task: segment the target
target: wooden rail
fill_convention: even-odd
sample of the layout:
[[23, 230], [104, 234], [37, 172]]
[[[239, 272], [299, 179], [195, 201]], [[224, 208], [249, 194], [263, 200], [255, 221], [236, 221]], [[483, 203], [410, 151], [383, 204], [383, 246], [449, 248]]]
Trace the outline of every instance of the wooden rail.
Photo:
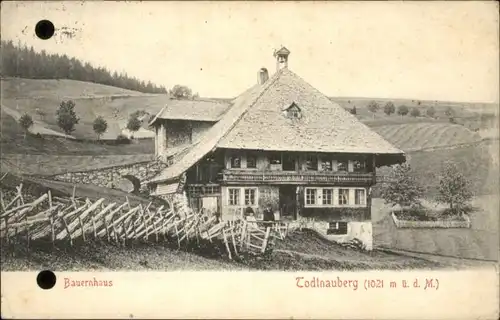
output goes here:
[[328, 183], [351, 184], [374, 184], [376, 181], [376, 177], [371, 173], [343, 173], [345, 174], [334, 172], [298, 172], [276, 171], [255, 171], [247, 170], [243, 171], [231, 170], [223, 170], [221, 174], [222, 181], [230, 183], [231, 182], [280, 183], [284, 183], [288, 184], [293, 183], [306, 183], [310, 182], [317, 183]]
[[76, 198], [75, 193], [67, 198], [52, 197], [50, 191], [30, 202], [26, 203], [21, 184], [14, 195], [0, 191], [0, 238], [6, 239], [6, 243], [16, 242], [20, 239], [27, 239], [28, 247], [31, 240], [48, 239], [54, 244], [66, 241], [72, 246], [81, 241], [85, 242], [91, 239], [99, 239], [126, 244], [128, 240], [171, 241], [180, 249], [186, 244], [200, 244], [201, 239], [207, 240], [215, 245], [216, 239], [225, 246], [229, 259], [244, 252], [261, 254], [267, 252], [276, 239], [284, 239], [289, 227], [284, 223], [248, 222], [242, 219], [218, 222], [216, 216], [208, 212], [194, 212], [190, 209], [182, 206], [181, 199], [169, 204], [168, 208], [160, 207], [154, 208], [151, 203], [145, 206], [141, 204], [132, 207], [128, 199], [123, 203], [109, 203], [103, 198], [94, 201]]

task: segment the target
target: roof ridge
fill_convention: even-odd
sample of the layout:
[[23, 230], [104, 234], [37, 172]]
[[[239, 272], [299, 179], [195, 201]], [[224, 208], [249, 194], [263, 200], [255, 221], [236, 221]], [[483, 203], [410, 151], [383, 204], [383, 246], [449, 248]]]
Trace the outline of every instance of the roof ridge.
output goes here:
[[[283, 72], [279, 69], [268, 81], [258, 88], [259, 89], [257, 97], [255, 97], [248, 102], [245, 98], [245, 93], [249, 94], [253, 93], [247, 91], [241, 94], [236, 100], [242, 96], [242, 101], [235, 101], [232, 106], [230, 106], [219, 121], [205, 133], [203, 137], [208, 137], [205, 143], [211, 145], [210, 149], [199, 154], [190, 155], [195, 159], [189, 159], [195, 163], [207, 154], [217, 148], [219, 143], [234, 127], [248, 111], [258, 100], [277, 80]], [[192, 148], [187, 153], [183, 155], [179, 161], [168, 167], [158, 175], [149, 180], [152, 182], [156, 182], [170, 180], [178, 177], [186, 170], [181, 167], [182, 171], [175, 167], [182, 165], [186, 168], [186, 164], [182, 164], [182, 161], [196, 148]], [[231, 120], [229, 117], [232, 110], [237, 114], [237, 118], [232, 121], [230, 125], [225, 129], [223, 124], [225, 120]], [[210, 135], [210, 130], [221, 129], [224, 131], [219, 135], [215, 135], [214, 141], [209, 141], [213, 138]], [[171, 172], [169, 177], [162, 177], [163, 172], [168, 172], [170, 168]], [[216, 128], [219, 123], [222, 128]], [[198, 144], [203, 143], [201, 139]], [[239, 107], [244, 110], [239, 111]], [[224, 119], [224, 117], [228, 117], [230, 119]], [[190, 168], [193, 164], [188, 165]], [[179, 170], [183, 172], [175, 172]]]

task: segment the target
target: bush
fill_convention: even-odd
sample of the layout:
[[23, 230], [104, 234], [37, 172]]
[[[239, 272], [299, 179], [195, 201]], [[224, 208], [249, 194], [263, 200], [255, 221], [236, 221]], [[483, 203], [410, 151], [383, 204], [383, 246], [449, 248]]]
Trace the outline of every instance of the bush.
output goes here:
[[435, 114], [435, 110], [433, 106], [429, 107], [426, 111], [426, 115], [431, 118], [434, 118]]
[[390, 101], [389, 102], [388, 101], [384, 107], [384, 112], [386, 115], [390, 115], [395, 112], [396, 109], [394, 104]]
[[93, 123], [93, 129], [97, 136], [97, 140], [100, 140], [101, 135], [105, 132], [106, 132], [108, 125], [106, 120], [101, 116], [100, 116], [96, 118]]
[[458, 214], [470, 206], [469, 202], [473, 196], [471, 184], [470, 180], [465, 177], [460, 171], [455, 163], [448, 162], [444, 164], [441, 173], [441, 177], [439, 183], [438, 191], [439, 193], [436, 200], [440, 202], [448, 205], [451, 212]]
[[75, 103], [71, 100], [67, 101], [62, 101], [59, 108], [56, 112], [58, 126], [68, 135], [72, 133], [75, 129], [75, 125], [79, 123], [80, 118], [76, 115], [75, 108]]
[[131, 139], [130, 139], [126, 136], [122, 134], [119, 134], [116, 139], [116, 144], [129, 144], [131, 143]]
[[420, 116], [420, 110], [418, 108], [414, 107], [414, 109], [413, 107], [410, 114], [412, 117], [416, 117]]
[[418, 182], [413, 173], [409, 164], [405, 163], [404, 164], [395, 166], [391, 174], [391, 182], [384, 184], [381, 191], [382, 197], [385, 201], [385, 203], [391, 204], [393, 206], [398, 205], [404, 208], [414, 208], [417, 210], [421, 209], [420, 200], [424, 191]]
[[408, 106], [402, 105], [398, 107], [397, 113], [402, 116], [404, 116], [408, 114], [409, 110]]

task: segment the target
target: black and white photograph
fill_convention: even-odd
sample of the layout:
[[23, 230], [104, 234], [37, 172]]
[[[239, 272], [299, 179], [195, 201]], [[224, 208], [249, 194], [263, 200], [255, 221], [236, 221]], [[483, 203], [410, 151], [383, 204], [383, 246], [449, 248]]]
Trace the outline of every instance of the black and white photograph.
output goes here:
[[[96, 290], [119, 285], [113, 280], [97, 277], [85, 279], [57, 276], [60, 272], [293, 272], [336, 273], [329, 278], [293, 276], [293, 288], [358, 286], [358, 282], [340, 281], [344, 272], [480, 270], [493, 267], [498, 277], [499, 241], [499, 76], [498, 4], [494, 2], [216, 2], [8, 1], [2, 3], [1, 60], [1, 113], [0, 228], [2, 277], [12, 271], [54, 275], [54, 288]], [[422, 286], [444, 285], [437, 279], [436, 283], [425, 281]], [[375, 281], [364, 286], [390, 286]]]

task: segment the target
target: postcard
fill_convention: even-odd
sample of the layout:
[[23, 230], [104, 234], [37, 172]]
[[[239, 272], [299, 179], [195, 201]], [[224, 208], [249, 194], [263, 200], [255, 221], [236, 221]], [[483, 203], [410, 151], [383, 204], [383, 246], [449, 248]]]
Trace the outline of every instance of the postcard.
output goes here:
[[102, 319], [162, 318], [263, 319], [499, 319], [499, 4], [491, 1], [371, 2], [115, 1], [10, 1], [1, 3], [1, 159], [0, 182], [1, 318]]

